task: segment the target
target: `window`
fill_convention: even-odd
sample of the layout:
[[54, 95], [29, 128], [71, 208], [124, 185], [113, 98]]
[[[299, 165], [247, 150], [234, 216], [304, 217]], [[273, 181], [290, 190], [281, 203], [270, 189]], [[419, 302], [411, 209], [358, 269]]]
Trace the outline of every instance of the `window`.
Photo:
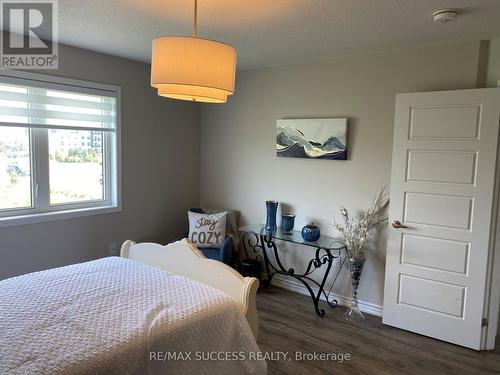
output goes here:
[[36, 74], [20, 72], [0, 73], [0, 225], [13, 222], [29, 222], [64, 216], [88, 215], [93, 213], [115, 211], [120, 208], [119, 191], [119, 125], [118, 120], [120, 91], [118, 87], [64, 79]]

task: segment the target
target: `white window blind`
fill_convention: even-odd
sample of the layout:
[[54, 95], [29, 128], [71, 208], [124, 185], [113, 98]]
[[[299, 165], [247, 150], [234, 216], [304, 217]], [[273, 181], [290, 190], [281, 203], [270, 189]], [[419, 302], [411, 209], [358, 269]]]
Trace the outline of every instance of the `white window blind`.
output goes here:
[[61, 85], [45, 85], [53, 88], [35, 86], [32, 82], [25, 85], [5, 83], [8, 79], [0, 84], [0, 123], [4, 126], [12, 126], [36, 128], [50, 128], [81, 129], [107, 131], [114, 131], [116, 126], [116, 97], [109, 92], [81, 88], [77, 93], [69, 91], [71, 86], [67, 87], [66, 90], [61, 90]]
[[68, 217], [120, 210], [120, 154], [119, 117], [120, 87], [23, 72], [0, 73], [0, 227], [12, 223], [51, 220], [57, 217]]

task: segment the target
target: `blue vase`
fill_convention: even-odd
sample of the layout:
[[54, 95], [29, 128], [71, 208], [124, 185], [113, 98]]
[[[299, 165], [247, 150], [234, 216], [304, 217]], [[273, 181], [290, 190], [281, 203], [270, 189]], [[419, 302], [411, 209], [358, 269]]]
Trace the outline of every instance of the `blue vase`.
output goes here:
[[266, 201], [267, 215], [265, 229], [268, 231], [273, 231], [277, 229], [276, 218], [277, 209], [278, 205], [278, 202], [274, 201]]
[[282, 227], [284, 231], [289, 232], [293, 230], [294, 224], [295, 215], [291, 214], [283, 214], [282, 217]]
[[311, 223], [303, 227], [302, 232], [302, 236], [305, 241], [310, 242], [314, 242], [318, 240], [320, 236], [320, 230], [318, 227]]

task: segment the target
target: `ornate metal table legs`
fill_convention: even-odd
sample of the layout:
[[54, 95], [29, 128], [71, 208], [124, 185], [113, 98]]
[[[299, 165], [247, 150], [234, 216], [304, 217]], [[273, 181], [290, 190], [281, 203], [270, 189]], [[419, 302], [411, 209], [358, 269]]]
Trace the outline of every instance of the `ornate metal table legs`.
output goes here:
[[[326, 293], [324, 286], [332, 268], [333, 260], [340, 257], [340, 250], [334, 250], [317, 247], [314, 258], [310, 259], [304, 273], [297, 273], [294, 268], [285, 269], [281, 262], [276, 244], [272, 237], [261, 234], [246, 232], [243, 237], [243, 243], [247, 258], [249, 248], [256, 254], [263, 257], [267, 279], [266, 283], [269, 284], [275, 274], [287, 275], [294, 278], [302, 283], [308, 291], [312, 299], [316, 313], [322, 318], [325, 314], [325, 310], [319, 308], [319, 301], [323, 295], [326, 302], [333, 308], [337, 306], [338, 302], [334, 299], [330, 299], [330, 292]], [[311, 278], [311, 274], [319, 269], [325, 270], [319, 282]], [[276, 264], [269, 257], [268, 250], [270, 251]], [[337, 272], [334, 282], [335, 283], [339, 273]], [[336, 252], [334, 256], [331, 251]], [[315, 292], [313, 288], [318, 290]]]

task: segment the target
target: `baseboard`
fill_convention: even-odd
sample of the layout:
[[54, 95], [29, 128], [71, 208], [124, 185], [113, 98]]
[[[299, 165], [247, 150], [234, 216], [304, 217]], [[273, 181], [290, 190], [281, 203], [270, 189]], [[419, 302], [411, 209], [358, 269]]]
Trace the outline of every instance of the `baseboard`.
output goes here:
[[[271, 284], [275, 286], [305, 295], [310, 296], [308, 291], [301, 283], [290, 277], [282, 275], [276, 274], [273, 278]], [[382, 306], [368, 302], [358, 300], [358, 304], [361, 311], [373, 315], [381, 317], [383, 309]], [[336, 299], [341, 306], [348, 306], [353, 302], [353, 298], [340, 295], [335, 295], [331, 294], [332, 298]], [[317, 293], [318, 289], [317, 287], [312, 287], [313, 291]], [[322, 300], [325, 300], [324, 296], [320, 296]]]

